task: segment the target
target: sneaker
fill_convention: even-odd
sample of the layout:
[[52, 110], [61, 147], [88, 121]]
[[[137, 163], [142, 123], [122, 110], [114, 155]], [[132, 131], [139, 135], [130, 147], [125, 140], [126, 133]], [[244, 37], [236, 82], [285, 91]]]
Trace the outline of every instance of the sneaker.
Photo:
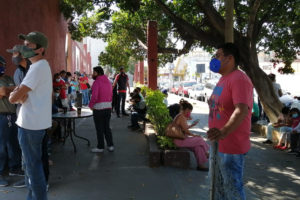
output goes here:
[[281, 150], [285, 150], [289, 148], [286, 146], [282, 146], [278, 148]]
[[8, 181], [4, 179], [4, 178], [1, 174], [0, 176], [0, 186], [3, 187], [8, 186]]
[[133, 128], [135, 126], [131, 125], [126, 126], [129, 128]]
[[267, 139], [267, 140], [262, 143], [264, 144], [273, 144], [273, 142], [271, 140]]
[[108, 149], [108, 151], [113, 152], [114, 150], [114, 146], [109, 146]]
[[276, 145], [272, 147], [275, 149], [281, 149], [282, 146], [280, 145]]
[[100, 149], [96, 147], [90, 150], [92, 151], [90, 152], [95, 153], [100, 153], [104, 152], [104, 149]]
[[197, 169], [198, 171], [202, 171], [207, 172], [209, 171], [209, 168], [205, 167], [199, 167], [198, 165]]
[[120, 115], [117, 115], [118, 118], [120, 118]]
[[9, 176], [24, 176], [25, 174], [23, 170], [21, 169], [18, 169], [14, 170], [10, 170], [9, 172]]
[[294, 150], [289, 150], [291, 151], [287, 152], [287, 154], [292, 155], [294, 155], [298, 153], [298, 152]]
[[20, 180], [16, 182], [12, 185], [12, 187], [17, 188], [22, 188], [26, 187], [25, 180], [23, 179], [21, 180]]
[[122, 113], [123, 116], [128, 116], [130, 115], [126, 113]]

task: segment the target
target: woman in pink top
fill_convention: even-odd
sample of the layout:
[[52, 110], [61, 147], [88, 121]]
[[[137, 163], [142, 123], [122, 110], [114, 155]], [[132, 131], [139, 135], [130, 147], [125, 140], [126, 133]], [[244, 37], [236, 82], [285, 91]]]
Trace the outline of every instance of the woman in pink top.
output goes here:
[[190, 103], [182, 99], [180, 102], [181, 110], [179, 114], [174, 118], [175, 124], [179, 126], [183, 131], [185, 135], [185, 139], [174, 139], [174, 144], [179, 147], [183, 147], [191, 149], [194, 153], [198, 164], [197, 170], [204, 171], [208, 171], [208, 169], [205, 165], [208, 159], [208, 153], [209, 147], [206, 143], [201, 136], [193, 134], [188, 129], [194, 126], [199, 122], [192, 123], [194, 124], [188, 126], [187, 121], [190, 117], [193, 107]]

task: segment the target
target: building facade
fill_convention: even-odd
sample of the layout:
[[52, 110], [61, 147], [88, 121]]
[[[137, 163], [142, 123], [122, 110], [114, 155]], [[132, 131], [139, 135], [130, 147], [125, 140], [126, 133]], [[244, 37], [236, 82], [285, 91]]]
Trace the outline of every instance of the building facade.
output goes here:
[[7, 74], [12, 75], [16, 68], [11, 61], [11, 54], [7, 53], [6, 50], [11, 48], [15, 45], [24, 43], [18, 37], [19, 33], [27, 34], [33, 31], [39, 31], [44, 33], [48, 38], [48, 48], [46, 51], [45, 57], [48, 61], [51, 67], [52, 73], [58, 72], [62, 70], [67, 70], [73, 72], [77, 69], [90, 73], [91, 62], [90, 55], [87, 50], [89, 50], [81, 43], [72, 41], [68, 33], [67, 23], [59, 9], [59, 0], [32, 0], [28, 1], [18, 0], [0, 0], [1, 9], [0, 16], [0, 55], [6, 59], [7, 63]]

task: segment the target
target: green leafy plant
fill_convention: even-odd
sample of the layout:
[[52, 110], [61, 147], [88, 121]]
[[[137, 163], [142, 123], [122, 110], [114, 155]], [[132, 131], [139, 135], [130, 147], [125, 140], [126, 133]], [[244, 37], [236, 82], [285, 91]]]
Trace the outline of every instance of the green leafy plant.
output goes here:
[[166, 136], [165, 135], [165, 130], [167, 126], [172, 120], [172, 119], [169, 114], [169, 111], [167, 107], [163, 102], [164, 96], [160, 91], [156, 90], [155, 91], [148, 88], [144, 86], [144, 87], [141, 88], [142, 95], [146, 95], [147, 115], [153, 125], [155, 130], [157, 134], [157, 142], [161, 149], [175, 149], [176, 147], [172, 139]]
[[146, 89], [146, 98], [147, 112], [148, 118], [152, 123], [156, 132], [159, 136], [164, 136], [166, 127], [171, 121], [171, 118], [169, 114], [169, 110], [168, 110], [166, 105], [163, 103], [164, 95], [163, 93], [157, 90]]
[[177, 148], [175, 144], [173, 143], [173, 139], [170, 138], [166, 136], [157, 136], [157, 143], [158, 143], [160, 148], [165, 149], [175, 149]]

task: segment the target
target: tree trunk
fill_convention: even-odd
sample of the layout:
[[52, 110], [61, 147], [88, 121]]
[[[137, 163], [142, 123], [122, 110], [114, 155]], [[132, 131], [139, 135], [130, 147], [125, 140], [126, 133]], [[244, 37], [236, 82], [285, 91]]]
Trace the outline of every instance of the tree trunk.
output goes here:
[[245, 45], [239, 46], [239, 47], [241, 55], [241, 66], [242, 68], [250, 78], [257, 92], [264, 110], [271, 122], [276, 122], [279, 114], [281, 113], [281, 110], [283, 106], [282, 104], [275, 93], [272, 83], [265, 73], [259, 66], [257, 54], [256, 49], [249, 50], [249, 48], [245, 48]]

